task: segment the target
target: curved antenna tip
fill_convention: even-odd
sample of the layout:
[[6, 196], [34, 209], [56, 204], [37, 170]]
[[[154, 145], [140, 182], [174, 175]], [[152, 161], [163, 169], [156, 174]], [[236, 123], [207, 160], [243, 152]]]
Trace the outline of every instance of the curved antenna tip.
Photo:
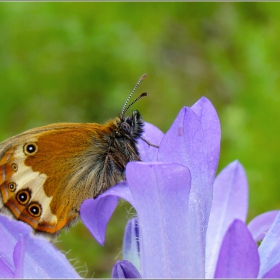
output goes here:
[[142, 75], [140, 79], [142, 81], [149, 75], [146, 73]]

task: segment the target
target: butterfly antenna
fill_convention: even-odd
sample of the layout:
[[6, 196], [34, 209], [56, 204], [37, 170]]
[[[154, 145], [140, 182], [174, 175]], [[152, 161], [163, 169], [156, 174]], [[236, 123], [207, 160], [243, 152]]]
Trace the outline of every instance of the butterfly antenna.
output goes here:
[[[148, 93], [143, 93], [127, 107], [126, 107], [130, 99], [140, 84], [147, 76], [147, 74], [143, 74], [140, 78], [130, 94], [125, 103], [123, 107], [121, 115], [123, 116], [124, 114], [128, 109], [133, 104], [141, 98], [148, 95], [146, 94]], [[142, 95], [145, 94], [147, 95]]]
[[128, 107], [124, 109], [126, 110], [123, 110], [122, 115], [123, 116], [126, 111], [135, 103], [140, 99], [143, 97], [147, 96], [148, 94], [149, 93], [145, 92], [143, 93], [139, 96], [128, 106], [126, 106]]

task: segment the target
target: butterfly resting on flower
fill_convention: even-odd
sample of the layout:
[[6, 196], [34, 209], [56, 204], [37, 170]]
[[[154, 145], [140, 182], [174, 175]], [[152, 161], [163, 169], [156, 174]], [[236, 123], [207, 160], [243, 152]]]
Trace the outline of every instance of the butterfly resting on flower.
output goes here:
[[133, 111], [131, 116], [123, 116], [129, 107], [148, 93], [143, 93], [127, 107], [127, 103], [141, 82], [147, 76], [143, 74], [125, 103], [120, 116], [104, 124], [90, 123], [83, 124], [77, 123], [58, 123], [35, 128], [10, 138], [0, 144], [0, 191], [1, 195], [0, 204], [1, 211], [8, 213], [17, 219], [27, 223], [36, 231], [51, 234], [56, 234], [67, 225], [71, 224], [79, 218], [80, 205], [84, 200], [97, 196], [121, 180], [125, 180], [125, 168], [127, 163], [131, 161], [139, 161], [140, 159], [137, 147], [137, 140], [142, 139], [150, 145], [154, 146], [142, 137], [144, 122], [138, 111]]

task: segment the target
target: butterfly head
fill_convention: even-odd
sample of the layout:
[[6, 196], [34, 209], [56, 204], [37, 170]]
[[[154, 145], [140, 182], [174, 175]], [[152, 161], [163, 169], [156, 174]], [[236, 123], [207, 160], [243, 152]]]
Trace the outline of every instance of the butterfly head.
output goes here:
[[127, 105], [130, 99], [141, 82], [146, 78], [147, 74], [143, 74], [140, 78], [129, 96], [126, 101], [123, 107], [121, 114], [118, 119], [117, 122], [117, 136], [125, 137], [128, 138], [136, 140], [136, 139], [140, 138], [142, 134], [144, 131], [143, 126], [144, 128], [144, 122], [140, 113], [136, 110], [133, 111], [131, 116], [126, 116], [124, 115], [131, 106], [140, 99], [148, 95], [147, 91], [143, 93], [134, 100], [131, 104]]
[[131, 116], [127, 116], [121, 115], [118, 120], [117, 123], [118, 130], [117, 131], [117, 136], [121, 136], [129, 138], [137, 139], [141, 136], [144, 131], [143, 126], [144, 128], [144, 122], [140, 113], [136, 110], [134, 110]]

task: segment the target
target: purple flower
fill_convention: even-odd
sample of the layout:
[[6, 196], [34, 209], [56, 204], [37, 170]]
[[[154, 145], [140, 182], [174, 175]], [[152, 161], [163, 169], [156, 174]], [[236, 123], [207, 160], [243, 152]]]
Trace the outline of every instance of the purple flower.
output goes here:
[[6, 216], [0, 215], [0, 238], [1, 242], [0, 247], [0, 278], [76, 278], [80, 278], [80, 277], [68, 261], [64, 255], [60, 252], [50, 243], [46, 239], [39, 236], [34, 236], [31, 231], [31, 227], [19, 221], [12, 220]]
[[[215, 180], [213, 190], [213, 199], [207, 232], [206, 253], [206, 278], [218, 277], [227, 278], [244, 278], [248, 277], [252, 278], [257, 277], [259, 271], [259, 278], [265, 275], [259, 270], [260, 264], [259, 258], [271, 258], [266, 254], [260, 254], [257, 247], [256, 242], [262, 240], [271, 227], [279, 211], [273, 211], [262, 214], [251, 221], [247, 228], [245, 224], [248, 208], [248, 185], [245, 170], [239, 162], [235, 161], [222, 170]], [[225, 266], [221, 260], [225, 261], [224, 252], [228, 249], [228, 260], [233, 266], [230, 271], [225, 272]], [[234, 250], [230, 252], [230, 244], [235, 244]], [[263, 244], [269, 235], [267, 235], [259, 248], [259, 250], [262, 248]], [[269, 269], [267, 265], [265, 269], [267, 273]], [[232, 238], [231, 242], [226, 242]], [[233, 255], [237, 252], [237, 256]]]
[[138, 271], [133, 264], [128, 261], [124, 260], [122, 261], [117, 261], [112, 270], [112, 278], [141, 278], [141, 276]]
[[[144, 143], [139, 143], [139, 149], [144, 162], [132, 162], [127, 165], [126, 172], [127, 181], [118, 184], [101, 195], [96, 200], [91, 199], [84, 202], [81, 208], [81, 215], [84, 222], [99, 243], [104, 244], [106, 226], [117, 204], [118, 198], [122, 198], [130, 202], [137, 212], [137, 218], [129, 221], [125, 233], [123, 249], [124, 261], [118, 262], [112, 271], [112, 276], [117, 278], [132, 277], [140, 277], [135, 272], [135, 266], [143, 278], [190, 278], [223, 277], [263, 277], [268, 272], [275, 276], [279, 272], [278, 264], [280, 259], [271, 257], [270, 253], [275, 251], [275, 236], [268, 238], [272, 229], [277, 226], [270, 214], [262, 220], [257, 217], [250, 231], [245, 224], [247, 212], [247, 181], [244, 169], [237, 161], [230, 164], [215, 178], [219, 155], [220, 145], [220, 129], [219, 120], [215, 110], [210, 101], [202, 97], [192, 108], [184, 107], [179, 114], [169, 130], [165, 135], [152, 125], [146, 124], [144, 137], [155, 144], [159, 144], [159, 150], [148, 146]], [[262, 242], [270, 244], [270, 250], [263, 253], [260, 245], [259, 252], [253, 236], [263, 236], [264, 230], [269, 231]], [[98, 214], [102, 219], [93, 219]], [[130, 260], [131, 266], [126, 262]]]

